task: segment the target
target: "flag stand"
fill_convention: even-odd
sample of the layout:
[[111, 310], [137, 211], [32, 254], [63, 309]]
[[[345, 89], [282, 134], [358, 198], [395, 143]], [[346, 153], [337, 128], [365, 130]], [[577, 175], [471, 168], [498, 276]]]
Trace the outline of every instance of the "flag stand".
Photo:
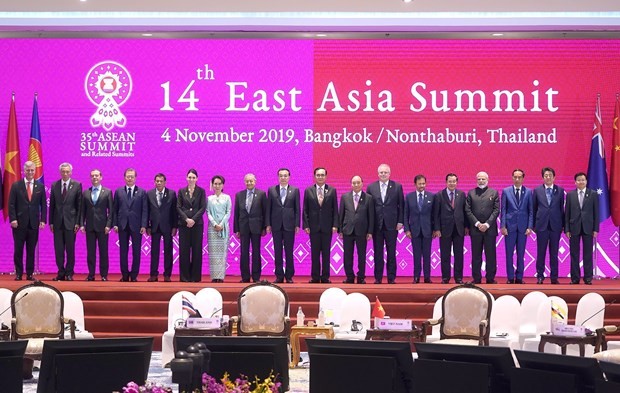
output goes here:
[[38, 241], [35, 250], [34, 269], [33, 275], [39, 275], [43, 273], [39, 270], [39, 245]]
[[[619, 264], [618, 269], [619, 267], [619, 272], [620, 270], [620, 243], [618, 247], [618, 251], [619, 259], [618, 257]], [[618, 275], [617, 273], [616, 276], [613, 277], [614, 280], [620, 280], [620, 275], [620, 271]], [[618, 231], [620, 234], [620, 226], [618, 226]]]
[[593, 268], [594, 272], [593, 277], [594, 280], [602, 280], [604, 277], [599, 274], [598, 263], [598, 243], [597, 238], [593, 238]]

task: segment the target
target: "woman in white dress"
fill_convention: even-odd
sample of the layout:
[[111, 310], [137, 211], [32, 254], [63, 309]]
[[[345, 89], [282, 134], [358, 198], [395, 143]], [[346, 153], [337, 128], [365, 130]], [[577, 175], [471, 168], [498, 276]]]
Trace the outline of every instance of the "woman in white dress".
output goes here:
[[229, 237], [229, 220], [231, 213], [232, 204], [230, 196], [222, 192], [225, 181], [224, 177], [220, 175], [216, 175], [211, 180], [211, 186], [214, 193], [208, 197], [207, 206], [208, 222], [208, 250], [210, 271], [210, 275], [213, 283], [220, 283], [224, 282], [227, 260]]

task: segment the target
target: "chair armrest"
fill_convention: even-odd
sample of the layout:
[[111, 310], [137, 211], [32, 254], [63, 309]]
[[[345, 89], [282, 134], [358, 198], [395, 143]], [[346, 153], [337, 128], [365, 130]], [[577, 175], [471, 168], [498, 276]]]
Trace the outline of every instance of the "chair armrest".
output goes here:
[[237, 327], [237, 330], [238, 332], [239, 318], [240, 320], [239, 316], [231, 316], [229, 320], [228, 327], [228, 335], [231, 336], [233, 335], [233, 331], [235, 326]]
[[66, 317], [62, 319], [63, 325], [63, 332], [61, 338], [64, 338], [64, 333], [65, 327], [68, 323], [70, 330], [70, 336], [71, 340], [76, 338], [75, 333], [76, 328], [75, 324], [75, 320]]
[[16, 327], [16, 320], [17, 319], [13, 318], [11, 320], [11, 336], [10, 340], [15, 341], [13, 340], [17, 340]]
[[489, 346], [489, 335], [487, 330], [488, 324], [488, 320], [485, 319], [480, 322], [479, 327], [479, 345], [482, 346]]
[[422, 322], [421, 329], [421, 342], [426, 342], [427, 332], [428, 328], [438, 324], [444, 319], [442, 318], [439, 319], [429, 319], [425, 321]]

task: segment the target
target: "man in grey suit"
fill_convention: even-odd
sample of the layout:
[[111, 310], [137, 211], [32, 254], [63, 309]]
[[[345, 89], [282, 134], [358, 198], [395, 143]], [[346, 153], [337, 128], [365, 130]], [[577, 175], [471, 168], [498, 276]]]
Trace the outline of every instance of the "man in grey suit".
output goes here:
[[[145, 191], [134, 184], [136, 183], [137, 172], [132, 168], [125, 169], [124, 177], [126, 185], [117, 189], [114, 196], [113, 220], [114, 230], [119, 235], [120, 253], [120, 264], [122, 276], [121, 282], [135, 281], [136, 283], [140, 267], [142, 235], [146, 232], [146, 228], [148, 223], [148, 204]], [[129, 243], [130, 237], [132, 244], [132, 265], [130, 271], [128, 263]]]
[[[286, 278], [286, 283], [293, 283], [294, 269], [294, 259], [293, 252], [295, 236], [299, 231], [300, 223], [300, 196], [299, 189], [293, 186], [289, 185], [290, 175], [290, 171], [286, 168], [282, 168], [278, 170], [279, 185], [270, 187], [268, 193], [266, 228], [267, 233], [272, 233], [274, 247], [276, 283], [283, 283]], [[286, 271], [284, 271], [283, 247], [286, 258]]]
[[450, 262], [451, 254], [454, 253], [454, 279], [457, 284], [463, 284], [463, 279], [464, 239], [469, 233], [469, 225], [465, 215], [465, 207], [466, 197], [464, 192], [457, 189], [458, 178], [456, 174], [449, 172], [446, 176], [446, 188], [435, 195], [435, 199], [433, 205], [433, 236], [439, 238], [441, 259], [442, 284], [448, 284], [451, 276], [451, 266]]
[[155, 188], [148, 191], [147, 196], [149, 216], [148, 223], [147, 232], [151, 237], [151, 252], [150, 275], [148, 282], [154, 282], [158, 281], [158, 270], [161, 241], [163, 237], [164, 264], [164, 282], [171, 282], [171, 278], [173, 263], [173, 238], [176, 234], [178, 229], [177, 197], [175, 191], [166, 187], [166, 176], [162, 173], [157, 173], [154, 178]]
[[411, 239], [413, 251], [414, 263], [413, 274], [414, 276], [413, 283], [419, 283], [421, 273], [423, 270], [424, 278], [424, 283], [432, 283], [430, 259], [431, 254], [433, 206], [434, 194], [429, 192], [425, 191], [426, 183], [426, 176], [419, 174], [413, 179], [417, 190], [410, 193], [405, 197], [404, 214], [405, 221], [404, 225], [406, 236]]
[[354, 283], [355, 275], [353, 268], [354, 247], [357, 247], [358, 261], [358, 265], [357, 284], [365, 284], [365, 274], [367, 241], [372, 239], [372, 233], [375, 219], [374, 204], [372, 196], [362, 191], [363, 187], [363, 182], [361, 176], [355, 176], [351, 179], [352, 191], [342, 195], [340, 204], [339, 217], [339, 224], [340, 236], [343, 240], [343, 246], [344, 256], [343, 261], [346, 277], [343, 283], [349, 284]]
[[91, 181], [92, 186], [83, 192], [81, 231], [86, 234], [87, 252], [87, 260], [88, 272], [87, 281], [94, 281], [96, 269], [96, 257], [97, 243], [99, 247], [99, 253], [100, 273], [102, 281], [108, 281], [109, 257], [108, 251], [109, 233], [112, 227], [113, 203], [113, 198], [111, 190], [101, 185], [102, 177], [101, 171], [97, 169], [93, 169], [90, 173]]
[[[82, 188], [81, 183], [71, 179], [72, 171], [72, 164], [65, 162], [58, 167], [61, 175], [61, 179], [52, 184], [50, 194], [49, 218], [50, 222], [50, 229], [53, 234], [54, 242], [55, 258], [58, 270], [57, 275], [53, 280], [58, 281], [66, 280], [71, 282], [73, 279], [75, 260], [75, 244], [76, 234], [80, 227], [81, 220]], [[65, 263], [65, 253], [66, 255], [66, 266]]]
[[311, 278], [310, 283], [331, 283], [330, 278], [330, 256], [332, 240], [332, 234], [337, 232], [339, 216], [338, 218], [337, 192], [336, 189], [326, 184], [326, 179], [327, 173], [325, 168], [319, 167], [314, 170], [315, 184], [307, 188], [304, 193], [303, 210], [303, 227], [305, 231], [310, 237], [312, 266], [311, 267]]
[[470, 224], [470, 231], [472, 254], [472, 274], [474, 283], [478, 284], [482, 281], [481, 271], [483, 250], [486, 258], [486, 272], [485, 276], [487, 284], [494, 284], [498, 282], [495, 279], [497, 263], [496, 258], [497, 219], [499, 214], [499, 196], [497, 191], [488, 187], [488, 174], [485, 172], [479, 172], [476, 177], [478, 186], [469, 192], [466, 200], [465, 211]]
[[388, 284], [395, 284], [396, 272], [396, 247], [398, 232], [404, 225], [404, 197], [402, 185], [394, 181], [390, 180], [391, 168], [386, 164], [381, 164], [378, 168], [378, 172], [379, 180], [370, 184], [367, 189], [367, 193], [372, 196], [375, 206], [375, 223], [373, 231], [373, 242], [375, 266], [374, 268], [375, 284], [381, 284], [384, 271], [384, 242], [387, 255], [387, 264], [386, 269]]
[[[267, 197], [265, 192], [256, 188], [256, 178], [254, 174], [248, 173], [244, 178], [246, 189], [237, 193], [235, 199], [233, 226], [233, 231], [240, 240], [241, 246], [240, 270], [242, 283], [249, 283], [251, 278], [254, 283], [260, 281], [262, 268], [261, 259], [261, 237], [266, 235]], [[250, 245], [252, 248], [252, 263], [250, 269]]]
[[591, 285], [593, 276], [593, 239], [596, 238], [599, 231], [599, 201], [598, 194], [594, 190], [587, 188], [587, 174], [580, 172], [574, 175], [574, 178], [577, 188], [567, 194], [566, 200], [565, 219], [566, 226], [565, 231], [570, 243], [571, 273], [571, 284], [579, 284], [581, 275], [579, 264], [580, 260], [580, 240], [583, 245], [583, 280], [585, 284]]
[[25, 178], [12, 183], [9, 195], [8, 214], [14, 240], [14, 256], [15, 276], [14, 280], [18, 281], [22, 280], [23, 270], [23, 260], [24, 244], [26, 248], [26, 272], [28, 280], [33, 280], [35, 251], [39, 235], [39, 230], [44, 228], [47, 220], [46, 197], [45, 189], [42, 183], [34, 180], [36, 167], [33, 161], [27, 161], [24, 165]]
[[[505, 238], [507, 281], [508, 284], [523, 284], [524, 257], [527, 238], [532, 231], [533, 225], [533, 209], [532, 192], [523, 185], [524, 175], [524, 171], [520, 169], [515, 169], [512, 174], [513, 182], [513, 186], [508, 187], [503, 190], [501, 198], [501, 214], [500, 218], [501, 226], [501, 231]], [[516, 247], [517, 255], [516, 272], [513, 263], [513, 255]]]

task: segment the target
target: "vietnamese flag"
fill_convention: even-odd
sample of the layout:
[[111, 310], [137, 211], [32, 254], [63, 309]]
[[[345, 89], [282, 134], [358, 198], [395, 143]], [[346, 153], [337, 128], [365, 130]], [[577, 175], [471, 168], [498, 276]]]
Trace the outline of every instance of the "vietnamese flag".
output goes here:
[[19, 146], [18, 131], [15, 106], [15, 96], [13, 92], [10, 108], [5, 154], [3, 181], [3, 214], [5, 222], [8, 217], [8, 210], [9, 196], [11, 185], [21, 178], [21, 164]]
[[372, 317], [377, 318], [384, 318], [386, 314], [384, 309], [381, 304], [377, 296], [375, 302], [372, 312]]
[[612, 131], [611, 167], [610, 178], [610, 202], [612, 219], [615, 226], [620, 226], [620, 147], [620, 102], [617, 94], [616, 96], [616, 100]]

